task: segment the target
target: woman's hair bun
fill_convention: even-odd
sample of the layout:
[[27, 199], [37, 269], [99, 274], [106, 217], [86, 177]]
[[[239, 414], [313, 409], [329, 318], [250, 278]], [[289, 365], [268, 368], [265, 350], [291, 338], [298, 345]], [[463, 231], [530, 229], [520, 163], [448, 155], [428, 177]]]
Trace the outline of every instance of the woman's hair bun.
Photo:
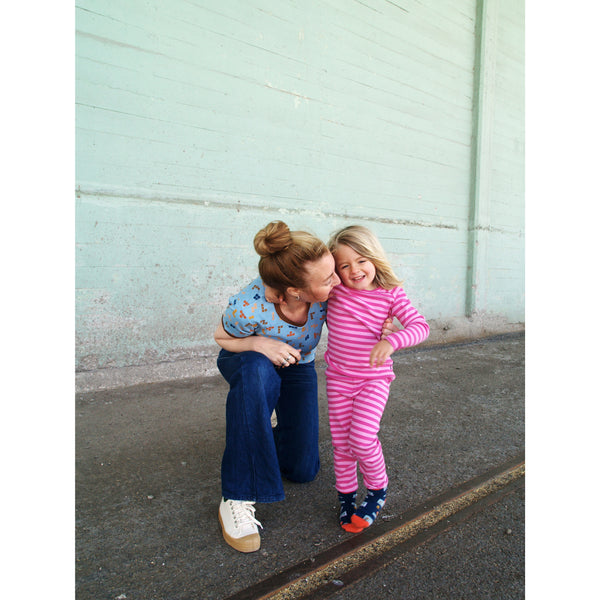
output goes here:
[[286, 249], [291, 245], [293, 240], [289, 228], [286, 223], [279, 221], [273, 221], [267, 225], [257, 233], [254, 239], [254, 246], [257, 253], [262, 257], [266, 257], [282, 251]]

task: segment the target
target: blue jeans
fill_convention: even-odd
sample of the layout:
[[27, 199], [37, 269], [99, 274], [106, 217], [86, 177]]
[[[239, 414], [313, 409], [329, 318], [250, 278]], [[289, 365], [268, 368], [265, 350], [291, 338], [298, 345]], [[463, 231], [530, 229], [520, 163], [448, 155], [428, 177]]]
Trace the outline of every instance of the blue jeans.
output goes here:
[[[285, 499], [281, 476], [295, 482], [308, 482], [314, 479], [320, 467], [318, 444], [318, 401], [317, 378], [314, 362], [276, 369], [267, 357], [257, 352], [232, 353], [221, 349], [217, 362], [219, 370], [230, 386], [226, 407], [226, 445], [221, 466], [222, 496], [228, 499], [263, 502], [272, 502]], [[278, 425], [272, 429], [271, 416], [275, 409]]]

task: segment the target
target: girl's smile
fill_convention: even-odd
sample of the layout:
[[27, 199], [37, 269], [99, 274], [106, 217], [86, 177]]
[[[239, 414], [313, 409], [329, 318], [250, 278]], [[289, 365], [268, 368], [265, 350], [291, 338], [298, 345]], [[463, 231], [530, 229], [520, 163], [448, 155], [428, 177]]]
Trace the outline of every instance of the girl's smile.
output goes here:
[[378, 288], [374, 281], [376, 273], [375, 267], [371, 261], [359, 254], [350, 247], [344, 244], [340, 244], [336, 249], [335, 256], [336, 269], [343, 284], [347, 287], [359, 290], [372, 290]]

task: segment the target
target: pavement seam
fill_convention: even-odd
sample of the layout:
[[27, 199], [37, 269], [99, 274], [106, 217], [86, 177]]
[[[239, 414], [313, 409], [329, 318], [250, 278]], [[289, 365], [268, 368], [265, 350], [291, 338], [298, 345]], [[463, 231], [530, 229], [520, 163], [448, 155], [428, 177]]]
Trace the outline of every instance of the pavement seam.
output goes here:
[[[353, 538], [358, 545], [354, 548], [314, 568], [310, 571], [260, 596], [252, 596], [258, 600], [296, 600], [304, 597], [334, 580], [339, 580], [343, 574], [406, 542], [417, 535], [507, 486], [525, 475], [525, 465], [523, 461], [438, 504], [400, 525], [360, 544], [360, 535]], [[230, 597], [231, 600], [244, 598], [249, 588]], [[259, 584], [263, 589], [268, 580]]]
[[402, 555], [412, 551], [418, 546], [426, 543], [446, 531], [469, 519], [475, 514], [482, 511], [523, 486], [525, 482], [521, 479], [514, 479], [513, 481], [464, 508], [428, 527], [422, 529], [417, 533], [409, 538], [385, 551], [377, 554], [370, 559], [362, 562], [357, 566], [345, 571], [341, 576], [344, 580], [336, 579], [325, 582], [315, 590], [301, 597], [305, 600], [323, 600], [337, 595], [342, 589], [346, 589], [362, 579], [370, 577], [380, 570], [396, 560]]

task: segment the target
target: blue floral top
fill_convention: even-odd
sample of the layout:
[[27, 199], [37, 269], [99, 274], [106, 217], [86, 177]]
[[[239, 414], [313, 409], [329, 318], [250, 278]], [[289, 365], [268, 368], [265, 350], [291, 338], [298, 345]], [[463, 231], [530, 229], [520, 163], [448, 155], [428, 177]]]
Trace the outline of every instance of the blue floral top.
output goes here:
[[327, 302], [312, 303], [309, 309], [307, 321], [302, 325], [295, 325], [287, 321], [278, 313], [277, 308], [274, 304], [267, 301], [265, 297], [265, 288], [261, 279], [257, 278], [237, 294], [230, 297], [228, 306], [223, 316], [223, 328], [231, 335], [235, 337], [246, 337], [252, 335], [260, 335], [276, 339], [289, 344], [301, 352], [300, 364], [313, 361], [315, 357], [315, 349], [321, 337], [322, 327], [326, 320], [327, 312]]

